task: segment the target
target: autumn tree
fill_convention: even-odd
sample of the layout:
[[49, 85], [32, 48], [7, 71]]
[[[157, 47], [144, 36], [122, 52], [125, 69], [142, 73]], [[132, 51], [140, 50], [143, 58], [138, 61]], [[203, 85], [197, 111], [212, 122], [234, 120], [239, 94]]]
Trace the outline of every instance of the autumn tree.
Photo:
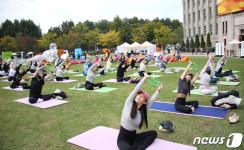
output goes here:
[[155, 34], [155, 36], [157, 40], [156, 42], [159, 44], [162, 43], [162, 45], [166, 46], [168, 44], [172, 44], [173, 42], [172, 30], [168, 27], [163, 25], [160, 29], [156, 29], [154, 30]]
[[47, 50], [50, 49], [50, 44], [54, 42], [56, 40], [57, 36], [57, 34], [55, 33], [46, 33], [48, 34], [44, 34], [39, 40], [37, 40], [39, 48], [39, 49], [43, 51], [43, 50]]
[[36, 52], [38, 51], [37, 46], [37, 38], [35, 37], [28, 36], [25, 36], [21, 37], [21, 38], [17, 40], [17, 47], [22, 51], [27, 52], [25, 53], [32, 51]]
[[105, 34], [100, 34], [99, 39], [99, 44], [100, 44], [105, 47], [111, 48], [115, 46], [120, 44], [120, 41], [119, 32], [117, 32], [114, 30], [112, 30]]
[[5, 51], [17, 51], [17, 46], [16, 42], [14, 38], [9, 36], [3, 36], [5, 37], [1, 38], [0, 45], [0, 51], [4, 52]]

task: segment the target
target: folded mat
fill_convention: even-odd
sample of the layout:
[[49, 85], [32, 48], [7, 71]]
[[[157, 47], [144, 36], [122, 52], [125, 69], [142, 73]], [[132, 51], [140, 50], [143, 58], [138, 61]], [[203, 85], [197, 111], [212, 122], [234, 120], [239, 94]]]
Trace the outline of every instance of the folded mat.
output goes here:
[[[236, 82], [222, 81], [218, 81], [216, 84], [217, 85], [229, 85], [236, 86], [240, 84], [240, 82]], [[194, 82], [199, 84], [200, 82], [200, 80], [197, 80]], [[216, 83], [209, 83], [211, 84], [215, 84]]]
[[14, 101], [29, 105], [41, 108], [48, 108], [63, 104], [67, 103], [70, 101], [66, 101], [60, 100], [52, 99], [38, 103], [33, 104], [29, 103], [29, 97], [25, 97], [27, 98], [24, 98], [16, 100]]
[[115, 90], [119, 89], [118, 88], [104, 87], [94, 90], [87, 90], [84, 88], [68, 88], [71, 90], [83, 91], [94, 92], [105, 93]]
[[[164, 75], [148, 75], [152, 77], [153, 76], [155, 77], [153, 78], [161, 77]], [[128, 76], [137, 77], [141, 77], [139, 75], [133, 74], [132, 75], [128, 75]]]
[[[200, 93], [199, 89], [194, 89], [190, 91], [191, 96], [192, 94], [195, 95], [209, 96], [218, 96], [218, 92], [216, 92], [210, 95], [202, 94]], [[177, 89], [171, 92], [177, 93]], [[228, 91], [218, 91], [224, 93]]]
[[65, 83], [75, 82], [79, 80], [70, 80], [72, 79], [60, 81], [56, 81], [56, 79], [53, 80], [55, 81], [49, 81], [52, 82]]
[[150, 109], [150, 110], [159, 111], [163, 112], [174, 113], [182, 115], [198, 116], [212, 118], [220, 119], [224, 119], [227, 114], [228, 114], [229, 110], [229, 109], [224, 110], [219, 108], [219, 107], [201, 106], [199, 104], [198, 108], [196, 108], [194, 113], [189, 114], [181, 112], [175, 109], [175, 104], [173, 103], [165, 102], [161, 102], [155, 101], [157, 102], [154, 102]]
[[[83, 133], [68, 140], [66, 141], [68, 142], [75, 145], [79, 146], [86, 149], [93, 150], [119, 150], [117, 146], [117, 139], [119, 132], [119, 130], [102, 126], [97, 126], [99, 127], [94, 128]], [[172, 150], [197, 150], [197, 148], [192, 146], [185, 145], [159, 139], [157, 139], [146, 149], [149, 150], [169, 149]]]
[[23, 89], [22, 87], [16, 88], [10, 88], [10, 86], [6, 87], [2, 87], [2, 89], [12, 90], [17, 91], [24, 91], [29, 89]]
[[160, 73], [175, 73], [173, 72], [162, 72], [159, 70], [154, 70], [156, 71], [151, 71], [149, 72]]
[[[76, 76], [85, 76], [82, 74], [76, 74], [78, 75], [73, 75]], [[102, 76], [99, 74], [97, 75], [95, 76]]]
[[101, 82], [105, 82], [118, 83], [125, 83], [130, 84], [129, 81], [124, 82], [126, 81], [122, 82], [117, 82], [117, 79], [111, 79], [107, 80]]

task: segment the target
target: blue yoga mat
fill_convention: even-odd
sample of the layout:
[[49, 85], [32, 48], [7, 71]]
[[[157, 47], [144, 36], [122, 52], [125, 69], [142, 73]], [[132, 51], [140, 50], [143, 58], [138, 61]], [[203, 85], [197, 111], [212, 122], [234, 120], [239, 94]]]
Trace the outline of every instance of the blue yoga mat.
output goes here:
[[195, 112], [190, 114], [184, 113], [181, 112], [176, 110], [175, 107], [174, 103], [162, 102], [157, 102], [157, 101], [151, 106], [150, 110], [152, 110], [164, 112], [174, 113], [184, 115], [189, 115], [205, 117], [211, 118], [224, 119], [227, 114], [228, 114], [229, 110], [230, 109], [224, 110], [217, 107], [203, 106], [198, 106], [197, 110], [196, 108], [195, 111]]

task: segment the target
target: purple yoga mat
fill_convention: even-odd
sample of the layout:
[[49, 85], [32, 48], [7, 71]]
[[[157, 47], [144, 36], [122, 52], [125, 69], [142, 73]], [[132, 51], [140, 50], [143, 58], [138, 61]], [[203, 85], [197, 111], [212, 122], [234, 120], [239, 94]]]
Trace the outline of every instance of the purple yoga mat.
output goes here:
[[117, 82], [117, 80], [115, 79], [111, 79], [107, 80], [101, 82], [106, 82], [119, 83], [124, 83], [131, 84], [127, 81], [128, 82]]
[[66, 80], [60, 81], [56, 81], [56, 79], [53, 79], [55, 80], [50, 82], [54, 82], [63, 83], [68, 83], [77, 81], [79, 80]]
[[4, 77], [0, 77], [1, 78], [8, 78], [8, 76], [2, 76]]
[[8, 86], [9, 87], [2, 87], [2, 89], [12, 90], [19, 91], [25, 91], [22, 87], [20, 88], [13, 88], [13, 89]]
[[[68, 140], [66, 141], [68, 142], [87, 149], [92, 150], [118, 150], [117, 143], [117, 139], [119, 131], [119, 130], [102, 126], [97, 126], [99, 127], [94, 128], [83, 133]], [[192, 146], [185, 145], [167, 141], [158, 139], [157, 139], [146, 149], [149, 150], [167, 149], [174, 150], [197, 150], [197, 148]]]
[[29, 100], [29, 97], [25, 97], [27, 98], [24, 98], [16, 100], [14, 101], [29, 105], [41, 108], [48, 108], [63, 104], [70, 102], [68, 101], [58, 100], [54, 99], [50, 99], [50, 100], [39, 103], [34, 104], [30, 104], [28, 98]]

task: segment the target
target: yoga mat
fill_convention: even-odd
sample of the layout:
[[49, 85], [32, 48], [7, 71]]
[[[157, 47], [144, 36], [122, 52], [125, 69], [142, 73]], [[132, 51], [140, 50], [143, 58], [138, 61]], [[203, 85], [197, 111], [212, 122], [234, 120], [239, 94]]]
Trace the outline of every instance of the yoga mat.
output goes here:
[[[87, 131], [68, 140], [66, 141], [68, 142], [75, 145], [79, 146], [86, 149], [93, 150], [119, 150], [117, 146], [117, 139], [119, 132], [119, 130], [102, 126], [98, 126], [98, 127], [91, 129]], [[181, 144], [163, 140], [159, 139], [157, 139], [146, 149], [149, 150], [156, 150], [165, 149], [170, 150], [197, 150], [197, 148], [195, 147]]]
[[[216, 92], [210, 95], [202, 94], [199, 92], [199, 89], [194, 89], [190, 91], [191, 95], [194, 94], [192, 95], [196, 95], [209, 96], [218, 96], [218, 92]], [[171, 92], [177, 93], [177, 89]], [[224, 93], [229, 91], [218, 91]]]
[[1, 78], [8, 78], [8, 76], [2, 76], [4, 77], [0, 77]]
[[48, 108], [63, 104], [70, 102], [68, 101], [58, 100], [54, 99], [50, 98], [52, 99], [42, 102], [33, 104], [29, 103], [29, 97], [25, 97], [27, 98], [24, 98], [16, 100], [14, 101], [29, 105], [41, 108]]
[[56, 81], [56, 79], [53, 80], [55, 81], [49, 81], [52, 82], [65, 83], [75, 82], [79, 80], [70, 80], [72, 79], [60, 81]]
[[[164, 75], [154, 75], [154, 78], [161, 77]], [[127, 76], [139, 77], [141, 76], [137, 75], [133, 74], [134, 75], [129, 75]], [[151, 76], [153, 75], [148, 75]]]
[[[219, 81], [215, 84], [218, 85], [231, 85], [229, 86], [233, 85], [231, 86], [236, 86], [240, 84], [240, 82], [233, 82], [223, 81]], [[197, 80], [194, 82], [199, 84], [200, 82], [200, 80]], [[212, 84], [211, 82], [210, 84]], [[214, 84], [214, 83], [213, 82], [213, 84]]]
[[163, 112], [174, 113], [182, 115], [198, 116], [210, 118], [223, 119], [225, 118], [229, 111], [229, 109], [224, 110], [219, 108], [219, 107], [201, 106], [199, 104], [198, 108], [196, 108], [194, 113], [189, 114], [181, 112], [175, 109], [175, 104], [173, 103], [165, 102], [161, 102], [155, 101], [157, 102], [154, 102], [150, 109], [151, 110]]
[[159, 70], [154, 70], [156, 71], [151, 71], [149, 72], [160, 73], [175, 73], [173, 72], [162, 72]]
[[105, 72], [110, 73], [117, 73], [117, 71], [108, 72], [106, 69]]
[[[187, 69], [183, 67], [169, 67], [172, 69], [178, 69], [176, 68], [183, 70]], [[192, 70], [192, 68], [189, 69]]]
[[94, 90], [87, 90], [84, 88], [68, 88], [71, 90], [84, 91], [90, 92], [94, 92], [105, 93], [113, 91], [118, 89], [118, 88], [104, 87]]
[[[232, 73], [237, 73], [241, 71], [236, 71], [232, 70]], [[227, 70], [222, 70], [222, 72], [229, 71]], [[231, 70], [231, 69], [230, 68], [230, 70]]]
[[[11, 82], [13, 81], [3, 80], [1, 81], [4, 82]], [[25, 80], [21, 80], [20, 82], [25, 82]]]
[[17, 91], [23, 91], [28, 90], [26, 88], [25, 90], [21, 87], [22, 88], [12, 88], [14, 89], [10, 88], [10, 86], [6, 87], [2, 87], [2, 89], [12, 90]]
[[[76, 76], [85, 76], [82, 74], [76, 74], [78, 75], [73, 75]], [[99, 74], [97, 75], [95, 76], [102, 76]]]
[[76, 74], [74, 73], [78, 73], [80, 72], [76, 72], [70, 71], [72, 72], [66, 72], [64, 73]]
[[160, 66], [153, 64], [155, 65], [147, 65], [150, 66], [155, 66], [159, 67]]
[[125, 82], [117, 82], [117, 80], [115, 79], [111, 79], [107, 80], [101, 82], [105, 82], [118, 83], [124, 83], [131, 84], [127, 81], [128, 82], [123, 81]]

